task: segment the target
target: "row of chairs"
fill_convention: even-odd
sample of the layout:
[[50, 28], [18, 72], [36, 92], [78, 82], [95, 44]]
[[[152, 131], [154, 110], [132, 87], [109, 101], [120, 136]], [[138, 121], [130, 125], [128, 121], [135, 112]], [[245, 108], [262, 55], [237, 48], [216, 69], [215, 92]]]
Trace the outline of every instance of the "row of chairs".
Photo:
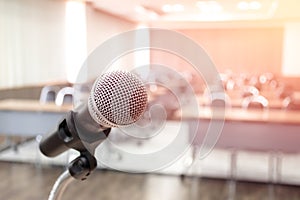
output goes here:
[[295, 98], [293, 97], [294, 89], [287, 85], [272, 73], [264, 73], [257, 75], [235, 73], [228, 71], [220, 75], [226, 92], [231, 92], [241, 91], [241, 97], [245, 99], [243, 103], [242, 107], [247, 107], [249, 101], [249, 107], [252, 107], [252, 100], [256, 104], [254, 107], [264, 108], [268, 108], [269, 106], [266, 102], [274, 100], [282, 100], [282, 104], [281, 108], [289, 110], [300, 110], [300, 99]]
[[[56, 105], [61, 106], [64, 104], [70, 104], [73, 102], [74, 88], [72, 87], [65, 87], [61, 88], [57, 86], [44, 86], [41, 91], [40, 96], [40, 100], [39, 98], [40, 103], [44, 104], [50, 102], [55, 102]], [[0, 152], [13, 148], [16, 152], [18, 150], [18, 146], [26, 142], [31, 141], [41, 136], [26, 138], [28, 137], [17, 137], [5, 136], [4, 140], [0, 145]]]
[[[241, 102], [241, 107], [245, 109], [251, 108], [262, 109], [268, 109], [269, 107], [269, 100], [258, 92], [259, 93], [254, 93], [250, 95], [245, 96]], [[285, 110], [300, 110], [300, 100], [296, 99], [291, 96], [286, 96], [282, 101], [282, 105], [278, 108]], [[210, 106], [217, 107], [223, 107], [221, 106], [231, 107], [231, 98], [225, 93], [224, 93], [222, 98], [220, 99], [212, 99], [210, 103]]]
[[242, 88], [245, 86], [253, 86], [260, 90], [269, 89], [267, 90], [272, 89], [272, 90], [280, 88], [284, 84], [277, 80], [277, 79], [274, 74], [270, 73], [263, 73], [259, 75], [244, 74], [228, 72], [220, 75], [225, 89], [228, 90], [233, 90], [235, 89]]
[[[264, 109], [268, 108], [269, 102], [264, 96], [257, 94], [253, 94], [255, 95], [251, 95], [244, 97], [243, 101], [242, 99], [241, 107], [245, 109], [252, 108], [257, 108]], [[213, 94], [211, 99], [210, 106], [215, 107], [231, 107], [231, 100], [229, 96], [225, 93], [221, 93], [219, 94]]]
[[40, 103], [44, 104], [50, 102], [56, 102], [54, 103], [58, 106], [62, 106], [64, 104], [71, 104], [73, 101], [74, 92], [74, 88], [72, 87], [65, 87], [61, 88], [57, 86], [44, 86], [41, 91], [40, 98]]

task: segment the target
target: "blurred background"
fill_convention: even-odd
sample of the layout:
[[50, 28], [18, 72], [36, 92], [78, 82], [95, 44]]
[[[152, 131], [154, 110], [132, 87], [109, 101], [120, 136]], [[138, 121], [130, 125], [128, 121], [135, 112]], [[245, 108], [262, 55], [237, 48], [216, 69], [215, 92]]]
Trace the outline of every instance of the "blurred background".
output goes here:
[[[177, 86], [177, 90], [187, 99], [196, 97], [200, 112], [195, 117], [194, 113], [180, 116], [180, 105], [174, 96], [174, 92], [158, 85], [148, 85], [149, 105], [161, 104], [165, 110], [165, 125], [159, 137], [154, 137], [148, 142], [126, 142], [126, 138], [116, 138], [118, 130], [112, 130], [111, 140], [124, 147], [147, 152], [147, 148], [162, 147], [169, 142], [175, 132], [182, 136], [182, 146], [187, 145], [194, 130], [199, 131], [190, 149], [174, 163], [166, 168], [150, 173], [141, 173], [137, 163], [132, 163], [129, 157], [113, 151], [107, 143], [96, 154], [109, 163], [113, 163], [120, 170], [114, 170], [100, 162], [94, 174], [86, 182], [75, 182], [66, 192], [64, 199], [169, 199], [299, 199], [300, 167], [300, 58], [300, 3], [295, 0], [188, 0], [184, 1], [170, 0], [160, 1], [134, 0], [112, 1], [102, 0], [0, 0], [0, 139], [1, 143], [0, 156], [0, 177], [4, 178], [0, 186], [1, 195], [6, 199], [46, 199], [55, 180], [59, 174], [76, 153], [71, 150], [56, 158], [47, 158], [39, 152], [38, 144], [42, 136], [54, 129], [66, 112], [73, 108], [74, 88], [81, 67], [86, 58], [100, 45], [112, 37], [123, 32], [141, 28], [160, 28], [172, 30], [182, 34], [194, 41], [206, 51], [219, 73], [225, 96], [221, 101], [214, 101], [205, 80], [190, 63], [177, 55], [155, 50], [138, 52], [134, 55], [128, 55], [113, 63], [113, 67], [123, 69], [131, 69], [136, 66], [154, 63], [169, 67], [180, 74], [192, 86], [195, 96], [191, 97], [185, 94], [185, 89], [175, 77], [157, 74], [148, 79], [157, 80], [163, 77], [171, 85]], [[224, 128], [214, 149], [208, 156], [200, 159], [197, 154], [210, 123], [212, 110], [226, 108]], [[152, 37], [150, 33], [146, 39], [150, 46]], [[121, 171], [140, 172], [132, 174]], [[28, 180], [32, 186], [28, 189]]]

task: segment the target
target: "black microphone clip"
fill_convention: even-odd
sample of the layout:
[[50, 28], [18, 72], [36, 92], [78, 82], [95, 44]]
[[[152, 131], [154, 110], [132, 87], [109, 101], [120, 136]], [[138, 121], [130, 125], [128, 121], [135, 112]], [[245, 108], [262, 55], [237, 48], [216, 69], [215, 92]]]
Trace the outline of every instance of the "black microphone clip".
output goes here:
[[112, 128], [105, 129], [97, 133], [91, 132], [87, 130], [82, 133], [78, 129], [74, 120], [75, 112], [69, 111], [66, 116], [59, 124], [57, 130], [52, 134], [47, 137], [43, 138], [39, 145], [41, 152], [45, 155], [49, 157], [54, 157], [69, 149], [73, 149], [77, 150], [81, 154], [77, 158], [70, 162], [68, 168], [71, 175], [76, 179], [85, 180], [90, 173], [97, 167], [97, 163], [96, 159], [93, 155], [97, 147], [101, 142], [107, 138]]

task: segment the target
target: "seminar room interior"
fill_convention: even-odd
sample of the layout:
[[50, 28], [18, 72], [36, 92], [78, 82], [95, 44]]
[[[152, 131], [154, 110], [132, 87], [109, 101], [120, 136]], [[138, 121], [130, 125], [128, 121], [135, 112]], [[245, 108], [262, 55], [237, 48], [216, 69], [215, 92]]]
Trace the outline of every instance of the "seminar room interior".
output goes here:
[[[295, 0], [189, 0], [185, 1], [173, 0], [158, 1], [136, 0], [0, 0], [0, 179], [0, 199], [10, 200], [45, 199], [79, 200], [83, 199], [168, 200], [235, 200], [265, 200], [300, 199], [300, 57], [300, 2]], [[98, 136], [98, 132], [75, 131], [80, 125], [85, 126], [86, 121], [93, 118], [90, 107], [93, 102], [92, 92], [99, 77], [114, 71], [127, 71], [141, 81], [147, 95], [147, 104], [138, 118], [128, 126], [122, 126], [117, 123], [105, 126], [93, 123], [91, 129], [104, 127], [97, 141], [88, 141], [90, 134]], [[122, 113], [131, 114], [131, 107], [135, 108], [139, 100], [120, 110], [115, 109], [133, 87], [125, 82], [124, 88], [113, 89], [122, 80], [107, 76], [113, 80], [112, 90], [106, 89], [106, 82], [99, 86], [109, 99], [108, 103], [101, 98], [97, 102], [100, 110], [116, 118]], [[57, 142], [51, 142], [43, 148], [50, 151], [65, 148], [53, 157], [41, 152], [44, 140], [51, 134], [57, 136]], [[87, 155], [92, 156], [87, 159], [91, 170], [85, 172], [87, 165], [72, 162]], [[72, 133], [64, 139], [61, 127], [65, 121]], [[75, 122], [69, 121], [68, 114], [74, 113]], [[77, 114], [81, 114], [87, 111], [82, 120]], [[76, 139], [81, 148], [71, 142]], [[68, 174], [67, 182], [63, 176]], [[106, 104], [106, 108], [100, 106]]]

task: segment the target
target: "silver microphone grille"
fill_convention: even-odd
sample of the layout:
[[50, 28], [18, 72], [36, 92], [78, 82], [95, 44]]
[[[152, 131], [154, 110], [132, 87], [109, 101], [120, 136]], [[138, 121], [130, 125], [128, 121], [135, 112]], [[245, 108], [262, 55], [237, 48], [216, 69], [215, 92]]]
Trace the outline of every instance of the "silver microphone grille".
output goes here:
[[88, 107], [90, 114], [95, 121], [99, 124], [105, 127], [112, 127], [123, 126], [131, 124], [137, 121], [143, 113], [146, 107], [147, 103], [147, 94], [146, 89], [144, 85], [140, 79], [135, 75], [129, 72], [121, 71], [115, 71], [104, 74], [97, 79], [94, 84], [91, 93], [89, 97]]

